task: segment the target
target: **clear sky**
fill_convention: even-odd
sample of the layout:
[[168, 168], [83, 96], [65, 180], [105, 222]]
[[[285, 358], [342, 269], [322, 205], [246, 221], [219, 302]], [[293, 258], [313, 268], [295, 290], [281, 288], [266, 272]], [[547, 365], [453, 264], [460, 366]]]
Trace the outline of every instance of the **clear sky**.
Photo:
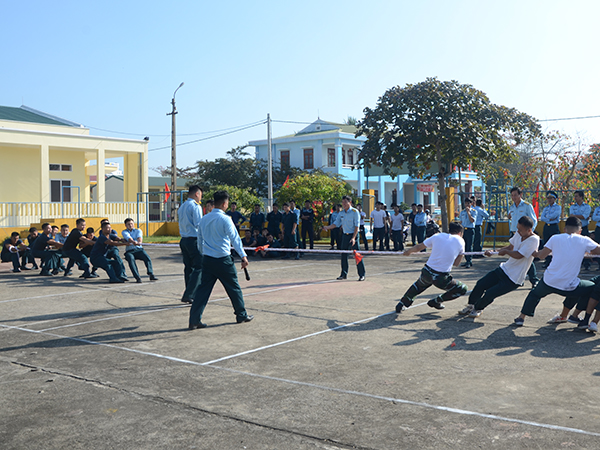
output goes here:
[[[474, 0], [266, 1], [105, 1], [99, 2], [30, 0], [26, 2], [0, 1], [1, 68], [0, 105], [17, 107], [21, 104], [89, 126], [94, 135], [140, 138], [150, 136], [150, 150], [170, 145], [170, 100], [180, 82], [186, 82], [176, 95], [178, 144], [212, 135], [208, 132], [258, 122], [269, 113], [274, 120], [309, 122], [318, 118], [340, 122], [350, 115], [361, 119], [364, 106], [372, 107], [388, 87], [418, 82], [430, 76], [470, 84], [488, 94], [492, 102], [516, 108], [539, 119], [549, 119], [600, 115], [598, 18], [600, 14], [600, 0], [504, 0], [500, 2]], [[265, 124], [244, 131], [178, 148], [178, 166], [192, 165], [196, 160], [222, 157], [229, 149], [266, 136]], [[600, 142], [600, 118], [543, 123], [545, 128], [585, 134], [588, 142]], [[170, 148], [150, 152], [150, 167], [170, 164]], [[305, 125], [273, 123], [273, 137], [300, 130]]]

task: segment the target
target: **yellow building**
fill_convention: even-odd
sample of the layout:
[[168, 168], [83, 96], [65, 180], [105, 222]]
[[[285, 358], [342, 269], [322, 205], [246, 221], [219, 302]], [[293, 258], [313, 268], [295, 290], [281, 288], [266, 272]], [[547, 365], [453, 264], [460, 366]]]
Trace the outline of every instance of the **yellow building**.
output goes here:
[[[129, 215], [140, 212], [136, 202], [138, 192], [148, 192], [148, 141], [97, 136], [90, 136], [88, 127], [23, 106], [19, 108], [0, 106], [0, 158], [3, 170], [0, 179], [0, 227], [18, 227], [48, 219], [82, 217], [101, 217]], [[105, 175], [114, 170], [109, 158], [123, 158], [123, 194], [121, 203], [109, 203], [106, 197]], [[91, 186], [95, 184], [95, 197], [91, 197]]]
[[[3, 174], [0, 180], [0, 202], [65, 202], [73, 201], [90, 202], [90, 176], [97, 179], [98, 202], [105, 202], [105, 187], [106, 159], [122, 157], [124, 162], [124, 201], [136, 201], [137, 192], [146, 192], [148, 175], [147, 141], [107, 137], [89, 136], [89, 129], [81, 125], [23, 106], [19, 108], [0, 106], [0, 155], [2, 162]], [[76, 188], [63, 189], [64, 186], [77, 186], [79, 190], [79, 199]]]

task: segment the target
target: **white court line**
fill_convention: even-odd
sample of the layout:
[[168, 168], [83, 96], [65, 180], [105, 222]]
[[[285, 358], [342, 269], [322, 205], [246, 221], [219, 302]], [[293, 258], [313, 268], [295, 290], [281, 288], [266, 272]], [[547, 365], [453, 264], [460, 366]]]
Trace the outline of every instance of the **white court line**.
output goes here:
[[535, 422], [466, 410], [442, 406], [396, 398], [377, 395], [357, 391], [340, 389], [311, 383], [258, 374], [231, 369], [168, 356], [155, 353], [147, 352], [84, 339], [64, 336], [17, 327], [9, 326], [0, 324], [1, 327], [33, 333], [46, 335], [62, 339], [66, 339], [135, 353], [190, 365], [206, 367], [214, 369], [251, 377], [323, 390], [336, 393], [356, 396], [389, 402], [393, 402], [403, 404], [457, 414], [462, 415], [474, 416], [494, 420], [520, 424], [529, 426], [557, 431], [569, 432], [591, 436], [600, 437], [600, 433], [592, 432], [580, 429], [549, 424]]

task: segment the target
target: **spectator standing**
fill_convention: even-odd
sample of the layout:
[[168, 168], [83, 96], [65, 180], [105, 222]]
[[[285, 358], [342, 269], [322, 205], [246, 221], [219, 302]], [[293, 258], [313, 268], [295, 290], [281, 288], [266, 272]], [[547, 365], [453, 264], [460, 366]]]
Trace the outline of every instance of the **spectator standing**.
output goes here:
[[273, 203], [273, 210], [267, 214], [267, 220], [268, 224], [267, 228], [269, 233], [275, 237], [277, 237], [281, 230], [281, 225], [283, 218], [283, 214], [279, 211], [279, 207], [277, 203]]
[[370, 213], [371, 223], [370, 230], [373, 235], [373, 249], [377, 251], [377, 244], [379, 241], [379, 251], [383, 251], [387, 217], [387, 213], [382, 208], [382, 203], [378, 201], [375, 205], [375, 209]]
[[411, 211], [408, 217], [408, 221], [411, 225], [410, 229], [411, 233], [411, 240], [413, 247], [416, 243], [417, 237], [417, 227], [415, 223], [415, 217], [418, 211], [417, 209], [417, 205], [418, 204], [414, 203], [411, 206]]
[[[297, 216], [298, 222], [298, 223], [295, 234], [295, 240], [297, 247], [298, 248], [302, 248], [302, 243], [300, 237], [300, 217], [301, 211], [297, 207], [294, 200], [290, 200], [289, 204], [290, 206], [290, 210]], [[303, 255], [302, 253], [298, 253], [298, 257], [302, 257]]]
[[238, 233], [240, 232], [240, 224], [246, 221], [245, 215], [244, 217], [238, 210], [237, 212], [237, 204], [236, 202], [232, 202], [230, 208], [230, 209], [226, 214], [230, 216]]
[[[289, 203], [284, 203], [283, 206], [284, 211], [282, 225], [283, 223], [284, 240], [283, 244], [284, 248], [298, 248], [296, 239], [296, 235], [298, 223], [298, 217], [291, 209]], [[298, 252], [294, 252], [296, 253], [295, 259], [299, 259], [300, 257]], [[291, 254], [289, 253], [283, 258], [290, 258]]]
[[[548, 205], [543, 210], [539, 220], [545, 223], [543, 230], [543, 245], [553, 236], [560, 233], [559, 225], [561, 217], [561, 206], [556, 202], [558, 195], [553, 191], [548, 191], [546, 197]], [[552, 259], [552, 255], [550, 253], [546, 258], [542, 268], [546, 269], [548, 267]]]
[[400, 208], [398, 204], [393, 204], [394, 213], [391, 217], [391, 229], [394, 251], [404, 250], [403, 240], [404, 218], [403, 214], [400, 212]]
[[413, 219], [413, 224], [415, 225], [416, 239], [419, 244], [425, 241], [428, 216], [423, 210], [423, 204], [417, 204], [417, 210]]
[[[478, 213], [473, 209], [471, 200], [468, 198], [463, 201], [465, 206], [459, 216], [460, 221], [463, 228], [463, 238], [465, 242], [465, 252], [473, 252], [473, 242], [475, 230], [475, 221]], [[462, 266], [468, 268], [472, 267], [472, 255], [466, 255], [465, 258], [466, 262]]]
[[304, 204], [304, 208], [300, 211], [300, 217], [302, 221], [302, 247], [306, 250], [306, 238], [308, 234], [309, 238], [310, 249], [314, 249], [314, 230], [313, 226], [315, 215], [313, 208], [311, 206], [311, 202], [307, 200]]
[[[574, 198], [575, 202], [570, 208], [570, 215], [578, 218], [581, 222], [581, 235], [584, 236], [589, 237], [589, 221], [591, 214], [591, 207], [584, 202], [584, 192], [580, 190], [574, 191]], [[584, 257], [583, 262], [584, 270], [589, 270], [591, 266], [590, 260]]]
[[368, 241], [366, 235], [365, 227], [365, 223], [366, 213], [362, 210], [362, 206], [363, 205], [359, 204], [355, 206], [358, 211], [359, 211], [360, 217], [359, 235], [363, 245], [366, 251], [368, 251]]
[[265, 220], [266, 222], [265, 214], [261, 212], [261, 204], [254, 204], [254, 211], [251, 213], [249, 221], [252, 234], [254, 234], [254, 231], [257, 230], [261, 232], [264, 226]]
[[[485, 208], [482, 199], [477, 199], [473, 208], [477, 214], [475, 221], [474, 239], [473, 248], [473, 252], [481, 252], [483, 245], [483, 238], [482, 227], [483, 221], [489, 219], [489, 215]], [[476, 258], [483, 258], [483, 255], [479, 256], [476, 256]]]
[[[340, 231], [338, 228], [330, 229], [330, 250], [334, 250], [334, 247], [337, 247], [338, 251], [341, 248], [339, 238]], [[339, 214], [339, 208], [337, 204], [334, 204], [331, 212], [328, 219], [328, 225], [334, 224]]]

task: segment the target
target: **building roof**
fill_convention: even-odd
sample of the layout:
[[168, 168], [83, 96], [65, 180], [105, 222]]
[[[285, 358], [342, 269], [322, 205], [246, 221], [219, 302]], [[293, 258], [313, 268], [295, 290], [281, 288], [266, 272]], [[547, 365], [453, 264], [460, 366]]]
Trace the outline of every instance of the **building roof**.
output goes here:
[[33, 123], [77, 127], [83, 127], [83, 125], [60, 118], [22, 105], [21, 107], [17, 108], [16, 107], [0, 106], [0, 120], [4, 120]]
[[355, 134], [356, 130], [356, 127], [352, 125], [348, 125], [325, 121], [319, 118], [314, 122], [295, 134], [296, 136], [300, 135], [316, 133], [327, 131], [338, 131], [348, 133]]

